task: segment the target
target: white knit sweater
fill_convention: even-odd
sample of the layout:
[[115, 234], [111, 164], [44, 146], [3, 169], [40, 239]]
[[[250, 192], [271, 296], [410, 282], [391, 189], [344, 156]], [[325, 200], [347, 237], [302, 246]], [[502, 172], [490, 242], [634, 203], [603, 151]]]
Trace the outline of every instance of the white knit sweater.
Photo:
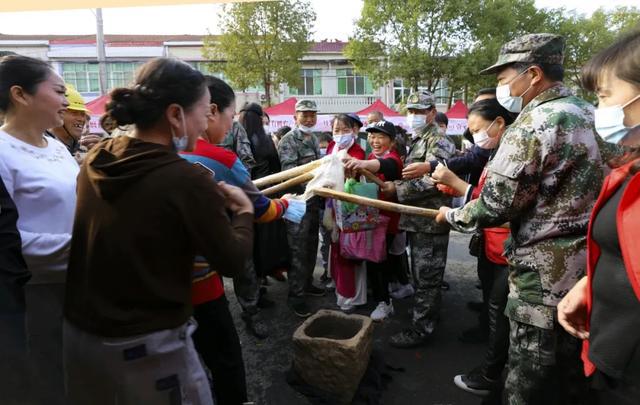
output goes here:
[[68, 259], [76, 202], [76, 180], [79, 170], [78, 164], [62, 143], [50, 137], [46, 137], [48, 146], [41, 148], [28, 144], [0, 130], [0, 176], [17, 207], [19, 215], [18, 226], [22, 240], [23, 257], [36, 280], [40, 273], [66, 270]]

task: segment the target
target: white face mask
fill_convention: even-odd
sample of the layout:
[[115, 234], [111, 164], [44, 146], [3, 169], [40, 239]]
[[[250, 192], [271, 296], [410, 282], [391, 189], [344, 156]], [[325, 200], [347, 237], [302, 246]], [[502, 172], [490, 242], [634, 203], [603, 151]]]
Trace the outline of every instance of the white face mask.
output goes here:
[[327, 148], [320, 148], [320, 155], [321, 157], [326, 156], [327, 152]]
[[354, 139], [354, 135], [352, 133], [350, 134], [345, 134], [333, 135], [333, 139], [336, 145], [337, 149], [348, 149], [351, 145], [352, 144]]
[[176, 136], [172, 126], [170, 128], [172, 136], [172, 142], [176, 151], [177, 152], [181, 152], [186, 150], [188, 146], [189, 140], [187, 133], [186, 127], [186, 123], [184, 113], [182, 106], [178, 106], [180, 110], [181, 121], [182, 127], [182, 136]]
[[499, 136], [491, 137], [488, 134], [488, 130], [492, 127], [495, 122], [495, 119], [485, 130], [481, 130], [473, 134], [474, 144], [483, 149], [494, 149], [498, 144], [499, 140]]
[[301, 131], [307, 133], [311, 133], [314, 131], [315, 127], [316, 126], [309, 127], [299, 124], [298, 127]]
[[269, 134], [270, 132], [270, 126], [268, 125], [264, 125], [263, 127], [265, 134]]
[[498, 101], [504, 108], [513, 113], [520, 113], [522, 109], [523, 97], [531, 88], [531, 84], [520, 96], [511, 96], [510, 84], [522, 75], [528, 71], [525, 70], [512, 79], [509, 83], [496, 87], [496, 97]]
[[409, 113], [406, 117], [407, 123], [408, 126], [413, 130], [417, 129], [425, 125], [426, 123], [426, 115]]
[[598, 133], [605, 141], [616, 144], [626, 137], [626, 136], [632, 128], [624, 126], [624, 108], [640, 98], [640, 94], [623, 105], [615, 105], [615, 106], [599, 108], [595, 110], [595, 128]]

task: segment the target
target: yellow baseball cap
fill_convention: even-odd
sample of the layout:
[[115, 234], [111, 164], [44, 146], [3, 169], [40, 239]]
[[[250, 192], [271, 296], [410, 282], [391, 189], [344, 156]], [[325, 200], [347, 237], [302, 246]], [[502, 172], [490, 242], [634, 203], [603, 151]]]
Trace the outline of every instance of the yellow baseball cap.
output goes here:
[[74, 86], [66, 83], [66, 91], [65, 95], [69, 103], [67, 109], [71, 110], [80, 111], [87, 113], [91, 112], [86, 108], [85, 102], [83, 98], [80, 93], [76, 90]]

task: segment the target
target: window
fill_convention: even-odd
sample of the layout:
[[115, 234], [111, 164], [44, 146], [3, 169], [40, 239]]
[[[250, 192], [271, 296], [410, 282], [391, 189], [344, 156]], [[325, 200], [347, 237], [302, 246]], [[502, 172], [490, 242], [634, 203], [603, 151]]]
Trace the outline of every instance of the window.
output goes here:
[[[96, 63], [64, 63], [62, 67], [64, 82], [71, 84], [81, 93], [100, 92], [99, 65]], [[106, 64], [107, 70], [107, 84], [108, 90], [118, 87], [126, 87], [132, 84], [136, 70], [143, 62], [110, 62]]]
[[117, 87], [127, 87], [133, 84], [135, 72], [142, 63], [138, 62], [113, 62], [111, 63], [107, 63], [107, 85], [110, 90]]
[[373, 94], [373, 87], [371, 82], [368, 77], [359, 75], [354, 73], [353, 69], [337, 69], [338, 89], [338, 95], [369, 95]]
[[80, 93], [93, 92], [100, 92], [99, 74], [98, 63], [64, 63], [62, 67], [63, 73], [63, 78], [65, 82], [73, 85]]
[[217, 77], [223, 80], [226, 80], [223, 73], [218, 70], [215, 64], [208, 62], [197, 61], [199, 62], [189, 62], [194, 68], [200, 72], [205, 75], [209, 75]]
[[301, 83], [302, 83], [300, 87], [290, 87], [289, 93], [295, 95], [321, 95], [322, 93], [321, 70], [317, 69], [303, 69], [301, 72]]

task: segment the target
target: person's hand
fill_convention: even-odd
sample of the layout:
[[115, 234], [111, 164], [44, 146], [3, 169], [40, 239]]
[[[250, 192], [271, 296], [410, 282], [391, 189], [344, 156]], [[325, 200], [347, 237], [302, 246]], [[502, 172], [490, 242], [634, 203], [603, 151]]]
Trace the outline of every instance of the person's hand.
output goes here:
[[452, 208], [443, 206], [444, 207], [440, 207], [439, 212], [436, 217], [435, 219], [436, 223], [441, 224], [448, 224], [448, 222], [446, 218], [446, 215], [451, 209]]
[[557, 307], [558, 313], [558, 321], [563, 328], [571, 335], [580, 339], [589, 339], [589, 332], [587, 329], [587, 277], [583, 277], [567, 294], [560, 302]]
[[437, 164], [435, 171], [430, 176], [439, 183], [452, 187], [455, 183], [455, 182], [460, 180], [458, 176], [445, 166], [441, 164]]
[[224, 182], [218, 182], [218, 185], [222, 190], [226, 198], [226, 207], [230, 210], [236, 215], [244, 213], [254, 214], [254, 208], [252, 203], [247, 196], [243, 190], [238, 187], [227, 184]]
[[437, 183], [439, 184], [436, 184], [436, 188], [443, 193], [455, 197], [460, 197], [463, 195], [454, 189], [446, 185]]
[[102, 140], [102, 137], [98, 135], [93, 134], [89, 134], [87, 135], [83, 135], [80, 139], [80, 145], [84, 146], [89, 150], [99, 142]]
[[421, 177], [430, 172], [431, 168], [429, 162], [415, 162], [417, 163], [412, 163], [406, 166], [402, 171], [402, 175], [404, 179], [412, 179]]
[[366, 169], [366, 161], [356, 159], [352, 158], [346, 158], [343, 160], [344, 168], [352, 172], [355, 172], [361, 169]]
[[392, 198], [396, 196], [397, 192], [396, 187], [394, 182], [390, 181], [384, 183], [383, 187], [381, 188], [381, 192], [387, 197]]

